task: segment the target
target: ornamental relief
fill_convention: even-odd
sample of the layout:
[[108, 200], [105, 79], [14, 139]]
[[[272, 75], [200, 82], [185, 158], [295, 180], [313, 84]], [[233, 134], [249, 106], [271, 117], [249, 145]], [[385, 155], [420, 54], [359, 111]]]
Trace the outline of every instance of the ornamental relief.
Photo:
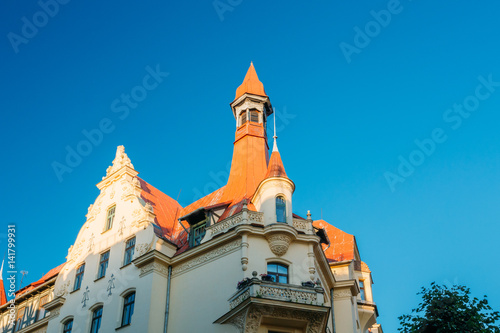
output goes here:
[[177, 266], [173, 268], [173, 275], [178, 275], [184, 272], [207, 263], [210, 261], [229, 253], [241, 247], [241, 238], [232, 242], [219, 247], [211, 251], [204, 254], [200, 255]]
[[66, 282], [59, 287], [58, 288], [54, 293], [56, 297], [58, 297], [65, 296], [69, 291], [71, 280], [67, 280]]
[[257, 333], [259, 328], [262, 317], [266, 316], [278, 318], [302, 320], [308, 322], [306, 330], [307, 333], [321, 333], [325, 322], [325, 314], [321, 313], [306, 311], [285, 309], [272, 306], [257, 306], [253, 305], [249, 310], [247, 315], [244, 333]]
[[291, 242], [291, 237], [285, 234], [272, 234], [265, 237], [267, 238], [271, 251], [275, 254], [275, 255], [279, 257], [284, 255], [287, 251]]
[[335, 290], [334, 288], [334, 299], [349, 298], [350, 298], [353, 296], [351, 290], [349, 289], [345, 289]]

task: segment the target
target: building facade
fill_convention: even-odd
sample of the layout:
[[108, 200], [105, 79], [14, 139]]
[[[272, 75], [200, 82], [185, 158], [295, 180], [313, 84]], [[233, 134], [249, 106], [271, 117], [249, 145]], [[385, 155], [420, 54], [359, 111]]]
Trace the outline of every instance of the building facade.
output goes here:
[[0, 307], [0, 332], [49, 332], [58, 333], [81, 332], [215, 332], [296, 333], [300, 332], [379, 333], [383, 331], [376, 320], [378, 313], [372, 294], [372, 276], [368, 267], [361, 259], [354, 237], [321, 220], [313, 221], [309, 212], [305, 218], [293, 213], [293, 199], [295, 185], [286, 173], [277, 145], [275, 136], [270, 156], [267, 128], [267, 120], [273, 113], [273, 108], [252, 64], [230, 107], [237, 122], [230, 175], [226, 185], [185, 207], [139, 177], [123, 146], [118, 147], [115, 157], [102, 180], [97, 184], [100, 194], [88, 209], [87, 219], [69, 250], [64, 264], [53, 269], [40, 280], [16, 292], [16, 306], [13, 311], [5, 299]]

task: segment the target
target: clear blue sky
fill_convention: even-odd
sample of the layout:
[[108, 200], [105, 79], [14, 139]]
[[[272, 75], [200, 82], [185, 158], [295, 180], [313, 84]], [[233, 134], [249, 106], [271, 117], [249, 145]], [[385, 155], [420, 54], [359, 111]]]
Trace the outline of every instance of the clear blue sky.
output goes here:
[[[321, 217], [345, 231], [356, 235], [361, 254], [373, 272], [375, 297], [380, 311], [379, 320], [387, 333], [397, 331], [397, 317], [416, 306], [418, 288], [433, 281], [450, 284], [457, 282], [470, 286], [474, 295], [488, 294], [492, 305], [500, 310], [500, 290], [497, 286], [500, 221], [500, 86], [500, 50], [498, 43], [500, 5], [492, 1], [474, 4], [463, 1], [403, 1], [311, 2], [232, 1], [235, 6], [215, 8], [212, 1], [150, 1], [117, 3], [72, 0], [51, 9], [53, 18], [40, 13], [38, 1], [2, 1], [0, 12], [1, 87], [0, 91], [2, 163], [1, 246], [5, 248], [7, 223], [17, 224], [17, 268], [30, 271], [24, 282], [32, 282], [63, 261], [98, 192], [96, 186], [113, 159], [117, 144], [124, 146], [140, 176], [175, 199], [182, 188], [179, 201], [184, 206], [222, 181], [233, 151], [234, 121], [229, 105], [252, 59], [274, 107], [283, 115], [277, 119], [280, 150], [287, 172], [297, 185], [293, 211], [304, 216], [308, 208], [317, 220]], [[67, 145], [73, 149], [85, 138], [81, 131], [94, 129], [107, 117], [114, 128], [60, 182], [53, 169], [53, 161], [65, 163]], [[147, 66], [154, 70], [158, 64], [160, 71], [170, 73], [125, 115], [121, 94], [140, 93]], [[427, 141], [437, 128], [439, 141], [427, 156], [418, 152], [415, 140]], [[398, 175], [401, 158], [421, 164]], [[381, 15], [383, 27], [370, 14], [390, 7], [391, 17]], [[473, 112], [456, 113], [452, 105], [465, 103]], [[370, 40], [357, 36], [358, 28], [369, 28]], [[389, 187], [387, 171], [398, 177]], [[479, 88], [481, 78], [495, 82]], [[28, 26], [35, 20], [39, 26], [35, 32]], [[340, 45], [351, 52], [347, 59]]]

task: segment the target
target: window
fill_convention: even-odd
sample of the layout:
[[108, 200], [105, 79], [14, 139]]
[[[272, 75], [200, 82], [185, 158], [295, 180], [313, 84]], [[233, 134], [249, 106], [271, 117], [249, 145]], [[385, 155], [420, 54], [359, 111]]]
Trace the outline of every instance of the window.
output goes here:
[[259, 112], [256, 110], [251, 110], [250, 113], [250, 121], [253, 122], [259, 123]]
[[38, 309], [37, 320], [40, 320], [46, 317], [46, 311], [44, 307], [43, 307], [48, 301], [48, 295], [46, 295], [40, 298]]
[[76, 290], [80, 289], [83, 278], [85, 268], [85, 264], [82, 264], [77, 268], [75, 280], [74, 286], [74, 290]]
[[279, 197], [276, 197], [276, 208], [277, 222], [286, 223], [286, 203], [285, 199], [281, 196], [277, 196]]
[[66, 321], [63, 326], [63, 333], [70, 333], [72, 332], [73, 320], [74, 319], [70, 319]]
[[22, 307], [18, 309], [17, 316], [15, 324], [15, 331], [19, 331], [22, 327], [22, 324], [24, 320], [24, 316], [26, 308], [27, 307]]
[[206, 232], [206, 221], [203, 221], [191, 227], [191, 235], [190, 240], [191, 246], [195, 246], [200, 244]]
[[366, 299], [365, 288], [364, 284], [364, 280], [359, 280], [360, 295], [361, 299], [361, 300], [365, 301]]
[[282, 264], [276, 263], [268, 263], [267, 268], [267, 274], [272, 276], [273, 278], [273, 282], [286, 283], [288, 283], [288, 266]]
[[132, 261], [135, 249], [136, 238], [134, 236], [134, 238], [127, 240], [125, 250], [124, 261], [123, 265], [127, 265]]
[[134, 309], [135, 297], [135, 292], [133, 292], [129, 294], [124, 298], [123, 315], [122, 313], [122, 326], [128, 325], [130, 324]]
[[98, 272], [98, 279], [103, 277], [105, 276], [108, 265], [110, 253], [110, 251], [109, 250], [104, 253], [101, 254], [100, 258], [100, 262]]
[[240, 126], [247, 122], [247, 113], [248, 112], [244, 111], [240, 114]]
[[109, 209], [108, 209], [106, 221], [105, 228], [104, 232], [110, 229], [111, 229], [115, 215], [116, 206], [114, 206]]
[[92, 317], [91, 328], [90, 333], [98, 333], [100, 328], [102, 316], [103, 309], [101, 305], [100, 307], [99, 307], [93, 311]]

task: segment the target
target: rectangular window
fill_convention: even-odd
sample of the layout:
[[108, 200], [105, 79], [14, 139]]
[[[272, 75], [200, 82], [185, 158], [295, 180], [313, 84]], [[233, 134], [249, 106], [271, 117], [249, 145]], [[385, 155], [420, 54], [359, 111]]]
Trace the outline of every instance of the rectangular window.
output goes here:
[[101, 254], [100, 258], [100, 262], [98, 272], [98, 279], [103, 277], [105, 276], [108, 265], [110, 253], [110, 251], [109, 250], [104, 253]]
[[206, 220], [202, 222], [197, 224], [191, 227], [190, 244], [191, 247], [199, 245], [205, 235], [206, 231]]
[[365, 288], [364, 284], [364, 280], [359, 280], [360, 295], [361, 299], [361, 300], [365, 301], [366, 299]]
[[257, 111], [250, 111], [250, 120], [251, 122], [255, 122], [258, 123], [259, 121], [259, 112]]
[[100, 307], [95, 310], [94, 311], [92, 317], [91, 328], [90, 332], [93, 333], [98, 333], [100, 328], [102, 316], [103, 307]]
[[125, 253], [124, 257], [124, 261], [123, 265], [128, 265], [132, 260], [134, 255], [135, 249], [136, 238], [135, 237], [131, 239], [130, 239], [126, 242]]
[[18, 309], [17, 316], [15, 324], [15, 331], [19, 331], [22, 327], [22, 324], [24, 320], [25, 309], [27, 309], [24, 307], [22, 307]]
[[74, 288], [73, 290], [77, 290], [80, 289], [84, 274], [85, 266], [85, 264], [82, 264], [77, 268], [76, 275], [75, 279]]
[[106, 223], [104, 232], [112, 228], [112, 226], [115, 215], [116, 206], [114, 206], [109, 209], [108, 208]]
[[134, 309], [135, 297], [135, 292], [133, 292], [125, 297], [124, 300], [124, 304], [122, 318], [122, 326], [128, 325], [130, 324]]
[[48, 301], [48, 295], [46, 295], [40, 298], [38, 309], [37, 320], [40, 320], [46, 317], [46, 311], [44, 307], [43, 307]]

